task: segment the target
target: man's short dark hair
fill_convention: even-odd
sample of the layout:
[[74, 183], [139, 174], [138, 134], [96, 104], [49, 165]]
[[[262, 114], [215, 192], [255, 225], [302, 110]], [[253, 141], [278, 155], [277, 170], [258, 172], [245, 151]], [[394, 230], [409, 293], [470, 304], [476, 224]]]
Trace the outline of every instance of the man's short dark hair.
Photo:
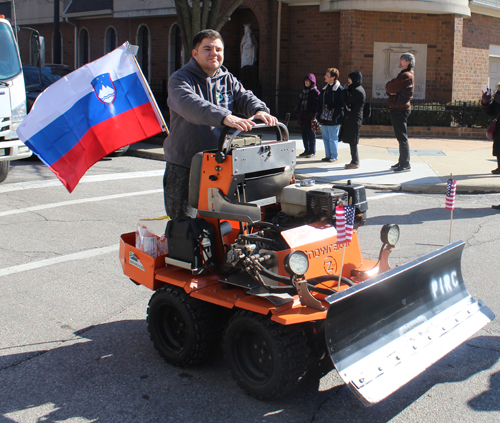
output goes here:
[[203, 39], [207, 38], [214, 39], [220, 39], [221, 41], [224, 46], [224, 42], [222, 37], [219, 32], [216, 31], [211, 29], [206, 29], [201, 31], [194, 37], [193, 42], [193, 49], [197, 49], [201, 43]]

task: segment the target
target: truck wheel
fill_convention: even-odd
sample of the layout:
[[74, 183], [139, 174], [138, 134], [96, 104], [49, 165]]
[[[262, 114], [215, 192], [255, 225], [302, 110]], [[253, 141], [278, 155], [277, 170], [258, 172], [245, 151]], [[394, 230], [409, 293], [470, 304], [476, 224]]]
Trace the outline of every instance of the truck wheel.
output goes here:
[[193, 298], [177, 287], [165, 286], [154, 293], [149, 302], [147, 322], [151, 340], [162, 358], [170, 364], [181, 367], [197, 364], [208, 360], [219, 346], [222, 334], [222, 328], [217, 313], [217, 307], [213, 305]]
[[10, 165], [10, 161], [0, 161], [0, 183], [4, 181], [7, 177], [9, 171]]
[[274, 399], [285, 395], [295, 389], [305, 374], [309, 363], [308, 356], [309, 352], [306, 335], [299, 328], [292, 326], [284, 326], [272, 321], [267, 316], [257, 315], [247, 311], [240, 311], [231, 318], [226, 331], [224, 344], [225, 354], [234, 378], [240, 387], [250, 395], [260, 399]]

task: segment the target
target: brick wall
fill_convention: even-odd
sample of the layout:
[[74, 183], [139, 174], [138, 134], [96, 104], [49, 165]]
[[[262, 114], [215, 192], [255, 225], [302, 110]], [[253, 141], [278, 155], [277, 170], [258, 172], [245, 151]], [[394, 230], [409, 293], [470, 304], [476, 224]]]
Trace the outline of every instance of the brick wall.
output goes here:
[[499, 21], [497, 18], [476, 14], [472, 14], [470, 19], [456, 16], [457, 28], [455, 40], [455, 58], [453, 72], [453, 100], [462, 100], [479, 99], [481, 94], [481, 85], [487, 84], [489, 71], [489, 45], [492, 44], [500, 45], [500, 34], [498, 30]]
[[[426, 100], [445, 102], [452, 100], [453, 65], [455, 20], [453, 15], [438, 15], [368, 12], [351, 10], [332, 13], [318, 13], [316, 5], [310, 7], [290, 7], [290, 15], [291, 61], [289, 81], [291, 87], [296, 87], [296, 81], [301, 81], [304, 75], [313, 71], [321, 82], [325, 67], [335, 66], [340, 70], [342, 83], [346, 82], [348, 74], [354, 70], [360, 70], [363, 75], [363, 84], [369, 97], [372, 91], [373, 49], [375, 42], [413, 43], [428, 45], [427, 70], [427, 87]], [[331, 36], [325, 36], [325, 29]]]
[[[293, 110], [297, 93], [306, 74], [315, 73], [320, 89], [324, 83], [323, 75], [327, 67], [337, 67], [340, 71], [342, 84], [346, 82], [347, 76], [353, 69], [363, 72], [364, 86], [369, 98], [372, 90], [373, 48], [375, 42], [414, 43], [427, 44], [426, 100], [444, 103], [454, 100], [476, 100], [480, 92], [480, 85], [486, 83], [488, 75], [488, 48], [490, 44], [500, 45], [499, 19], [475, 14], [470, 18], [453, 15], [445, 15], [348, 11], [320, 13], [318, 6], [291, 7], [282, 2], [282, 20], [279, 85], [282, 93], [290, 94], [289, 104], [280, 105], [281, 109]], [[237, 10], [221, 32], [226, 42], [226, 66], [238, 76], [240, 68], [239, 44], [243, 35], [243, 24], [251, 23], [253, 31], [259, 42], [258, 72], [261, 87], [267, 90], [273, 90], [276, 84], [277, 2], [273, 0], [244, 0], [244, 7]], [[168, 77], [168, 51], [170, 26], [177, 21], [177, 17], [145, 17], [125, 19], [89, 19], [78, 21], [79, 27], [85, 26], [90, 31], [91, 60], [101, 57], [104, 51], [104, 40], [106, 28], [112, 24], [117, 31], [120, 44], [126, 40], [135, 43], [137, 30], [141, 24], [147, 25], [151, 34], [151, 80], [160, 80]], [[64, 43], [63, 63], [74, 66], [74, 27], [62, 21], [61, 28]], [[51, 63], [52, 24], [34, 26], [46, 37], [47, 63]], [[29, 31], [20, 31], [20, 41], [23, 63], [29, 62]]]

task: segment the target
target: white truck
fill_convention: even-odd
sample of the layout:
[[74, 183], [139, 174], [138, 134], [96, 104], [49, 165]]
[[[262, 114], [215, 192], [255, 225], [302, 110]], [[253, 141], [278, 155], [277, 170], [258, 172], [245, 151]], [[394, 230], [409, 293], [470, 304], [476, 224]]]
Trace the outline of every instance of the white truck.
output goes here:
[[[16, 130], [23, 120], [27, 113], [26, 102], [26, 93], [18, 45], [11, 25], [4, 15], [0, 15], [0, 182], [4, 181], [8, 174], [11, 160], [23, 159], [31, 156], [33, 152], [17, 137]], [[40, 51], [44, 51], [43, 38], [33, 34], [32, 39], [32, 61], [35, 60], [40, 67]]]

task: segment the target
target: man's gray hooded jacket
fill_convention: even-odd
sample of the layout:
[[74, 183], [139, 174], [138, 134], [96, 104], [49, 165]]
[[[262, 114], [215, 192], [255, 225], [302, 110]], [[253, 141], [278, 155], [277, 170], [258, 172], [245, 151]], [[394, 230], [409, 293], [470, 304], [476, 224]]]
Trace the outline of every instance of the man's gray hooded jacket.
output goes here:
[[198, 152], [217, 148], [219, 137], [224, 126], [223, 121], [229, 114], [238, 114], [249, 118], [259, 111], [269, 111], [264, 102], [258, 99], [251, 91], [247, 91], [237, 79], [222, 66], [213, 77], [209, 77], [199, 66], [193, 57], [188, 63], [170, 77], [168, 87], [168, 104], [170, 111], [170, 134], [163, 143], [166, 161], [190, 169], [192, 157]]

